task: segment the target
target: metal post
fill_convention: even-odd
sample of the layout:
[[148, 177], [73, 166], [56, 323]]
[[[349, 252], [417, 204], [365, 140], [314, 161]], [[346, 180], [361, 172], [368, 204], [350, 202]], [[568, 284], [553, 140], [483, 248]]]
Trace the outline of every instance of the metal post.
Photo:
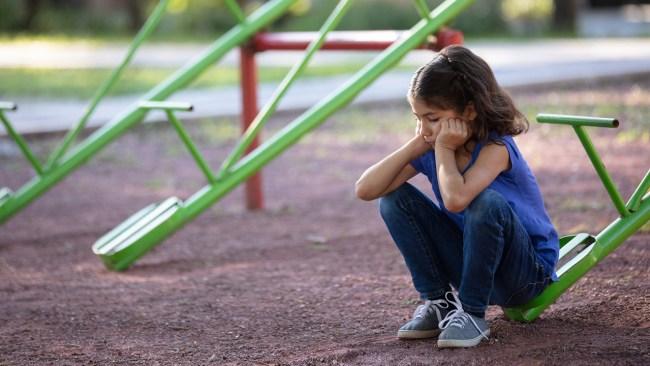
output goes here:
[[625, 217], [629, 215], [629, 211], [626, 207], [624, 202], [615, 184], [609, 175], [602, 161], [598, 155], [589, 137], [582, 127], [583, 126], [574, 125], [573, 127], [581, 142], [586, 152], [602, 182], [610, 197], [621, 217]]
[[29, 148], [26, 142], [19, 133], [15, 131], [9, 121], [3, 113], [3, 109], [10, 110], [14, 110], [17, 108], [15, 104], [11, 103], [7, 103], [4, 105], [0, 105], [0, 120], [5, 127], [8, 134], [12, 137], [23, 153], [23, 154], [28, 160], [31, 164], [38, 175], [43, 175], [43, 170], [40, 164], [37, 159]]
[[[246, 132], [251, 124], [255, 119], [258, 113], [257, 92], [257, 71], [255, 59], [255, 49], [249, 45], [240, 46], [240, 69], [242, 105], [242, 112], [241, 119], [242, 133]], [[261, 170], [249, 178], [245, 183], [246, 207], [251, 210], [262, 209], [264, 206]], [[259, 144], [259, 136], [256, 136], [250, 145], [246, 150], [246, 154], [254, 150]]]

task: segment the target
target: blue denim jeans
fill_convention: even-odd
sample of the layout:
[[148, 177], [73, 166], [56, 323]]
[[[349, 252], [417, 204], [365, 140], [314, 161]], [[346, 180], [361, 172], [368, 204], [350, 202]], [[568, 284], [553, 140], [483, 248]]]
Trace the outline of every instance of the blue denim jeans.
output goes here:
[[551, 278], [537, 258], [530, 237], [510, 206], [501, 194], [488, 188], [478, 195], [464, 211], [464, 226], [462, 230], [429, 198], [412, 185], [406, 183], [379, 200], [380, 213], [392, 237], [404, 258], [415, 287], [423, 300], [442, 297], [452, 284], [459, 291], [459, 298], [465, 311], [483, 315], [488, 305], [514, 306], [523, 304], [536, 296], [551, 282]]

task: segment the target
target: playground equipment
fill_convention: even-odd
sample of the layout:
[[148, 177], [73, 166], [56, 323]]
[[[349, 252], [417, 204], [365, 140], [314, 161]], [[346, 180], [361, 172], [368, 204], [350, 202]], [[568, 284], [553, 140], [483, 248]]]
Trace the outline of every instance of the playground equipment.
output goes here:
[[583, 126], [604, 127], [613, 128], [618, 127], [619, 121], [613, 118], [604, 118], [546, 114], [539, 114], [537, 118], [538, 122], [571, 125], [574, 129], [620, 216], [603, 230], [595, 236], [585, 233], [561, 237], [560, 244], [559, 262], [556, 272], [558, 276], [558, 281], [551, 284], [537, 297], [524, 305], [503, 310], [509, 319], [527, 322], [533, 321], [563, 293], [587, 272], [650, 220], [650, 169], [645, 175], [627, 203], [625, 203], [595, 149], [588, 135]]
[[[254, 123], [257, 115], [257, 91], [255, 53], [277, 50], [302, 50], [307, 49], [312, 41], [318, 35], [310, 32], [271, 33], [261, 32], [254, 35], [248, 44], [244, 47], [240, 47], [240, 64], [242, 99], [243, 103], [242, 118], [242, 123], [245, 130]], [[402, 32], [392, 31], [356, 31], [352, 32], [338, 31], [331, 31], [321, 46], [320, 50], [339, 51], [351, 50], [362, 51], [382, 51], [389, 47], [402, 36]], [[418, 47], [438, 51], [448, 45], [453, 44], [462, 44], [463, 36], [461, 32], [446, 28], [436, 31], [436, 35]], [[247, 208], [252, 209], [263, 208], [262, 177], [257, 173], [246, 181], [246, 200]], [[255, 137], [246, 152], [250, 152], [259, 145]], [[425, 16], [428, 12], [420, 12]]]
[[[5, 221], [96, 154], [105, 146], [143, 119], [148, 111], [154, 109], [164, 110], [210, 183], [184, 201], [174, 197], [143, 209], [97, 241], [93, 248], [111, 270], [124, 270], [150, 249], [194, 218], [324, 121], [332, 114], [346, 105], [381, 75], [395, 65], [411, 50], [419, 46], [432, 34], [460, 13], [473, 0], [446, 0], [430, 13], [424, 0], [413, 0], [422, 19], [410, 29], [403, 33], [372, 61], [355, 74], [350, 80], [298, 117], [275, 135], [242, 158], [243, 153], [249, 147], [292, 83], [304, 69], [315, 52], [324, 44], [327, 35], [337, 24], [351, 4], [350, 0], [340, 1], [319, 32], [317, 37], [310, 42], [301, 62], [292, 68], [273, 96], [244, 134], [242, 139], [217, 173], [213, 174], [191, 142], [172, 112], [176, 110], [188, 110], [188, 105], [159, 103], [187, 85], [233, 48], [243, 44], [287, 10], [296, 0], [271, 0], [246, 18], [234, 0], [226, 0], [226, 4], [239, 20], [239, 24], [225, 34], [203, 53], [146, 94], [141, 102], [131, 106], [68, 152], [68, 146], [85, 123], [84, 118], [71, 132], [42, 169], [36, 160], [34, 166], [39, 174], [15, 193], [3, 189], [0, 204], [0, 223]], [[162, 0], [129, 49], [134, 52], [156, 25], [169, 0]], [[104, 92], [108, 90], [121, 71], [116, 69], [113, 79], [105, 84]], [[98, 97], [94, 99], [89, 112], [103, 95], [98, 92]], [[23, 141], [16, 133], [11, 135], [18, 141]], [[126, 65], [130, 59], [128, 55], [122, 65]], [[5, 125], [10, 126], [4, 117]]]

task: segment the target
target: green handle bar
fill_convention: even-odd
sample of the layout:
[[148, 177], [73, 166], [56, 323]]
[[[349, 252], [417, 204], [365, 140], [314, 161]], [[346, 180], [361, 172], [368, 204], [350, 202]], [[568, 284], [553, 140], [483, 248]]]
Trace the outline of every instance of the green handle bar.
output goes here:
[[15, 103], [11, 102], [4, 102], [0, 101], [0, 110], [9, 110], [14, 111], [17, 109], [17, 105]]
[[170, 122], [177, 132], [182, 141], [209, 182], [213, 185], [216, 181], [216, 178], [210, 169], [208, 164], [201, 154], [189, 135], [183, 127], [181, 123], [174, 114], [173, 111], [193, 111], [193, 104], [182, 102], [158, 101], [142, 101], [138, 104], [140, 108], [148, 111], [151, 110], [163, 110], [166, 114]]
[[629, 216], [630, 212], [626, 206], [615, 184], [611, 178], [583, 126], [588, 126], [614, 128], [618, 127], [619, 121], [614, 118], [609, 118], [581, 116], [546, 114], [537, 114], [537, 121], [541, 123], [563, 124], [572, 126], [584, 148], [597, 173], [621, 217]]
[[546, 114], [542, 113], [537, 115], [537, 121], [541, 123], [558, 124], [562, 124], [574, 126], [589, 126], [598, 127], [615, 128], [619, 126], [619, 121], [614, 118], [591, 117], [583, 116], [566, 115], [552, 114]]
[[159, 109], [164, 110], [189, 111], [193, 111], [193, 105], [189, 103], [181, 102], [159, 101], [143, 101], [139, 103], [139, 107], [148, 110], [155, 110]]

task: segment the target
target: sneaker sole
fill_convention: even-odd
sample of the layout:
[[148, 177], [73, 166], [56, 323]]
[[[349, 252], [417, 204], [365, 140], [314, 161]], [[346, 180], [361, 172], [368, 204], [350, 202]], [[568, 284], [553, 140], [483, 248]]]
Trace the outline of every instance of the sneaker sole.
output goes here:
[[403, 339], [415, 339], [432, 338], [437, 336], [441, 332], [437, 329], [435, 330], [399, 330], [397, 336], [398, 338]]
[[[477, 346], [483, 339], [483, 336], [479, 335], [478, 337], [471, 339], [459, 340], [461, 339], [438, 339], [437, 344], [438, 348], [464, 348]], [[485, 336], [489, 336], [490, 332], [489, 329], [485, 332]]]

